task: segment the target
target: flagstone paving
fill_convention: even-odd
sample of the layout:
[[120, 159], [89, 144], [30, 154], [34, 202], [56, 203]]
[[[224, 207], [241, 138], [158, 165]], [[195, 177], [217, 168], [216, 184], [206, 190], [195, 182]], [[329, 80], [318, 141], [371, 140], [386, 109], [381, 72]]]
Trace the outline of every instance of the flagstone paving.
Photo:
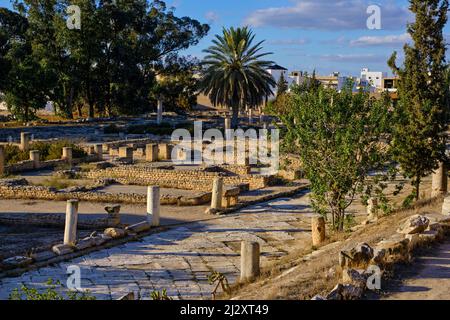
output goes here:
[[95, 252], [70, 261], [28, 272], [18, 277], [0, 279], [0, 299], [7, 299], [11, 291], [23, 284], [30, 287], [45, 288], [45, 282], [50, 278], [61, 283], [65, 286], [68, 278], [67, 267], [77, 265], [81, 271], [81, 287], [88, 290], [99, 299], [116, 299], [131, 291], [139, 292], [142, 299], [150, 299], [150, 295], [153, 290], [161, 291], [166, 288], [168, 295], [175, 299], [210, 299], [213, 288], [208, 282], [208, 276], [213, 270], [224, 273], [231, 284], [238, 279], [240, 270], [240, 241], [244, 240], [257, 241], [261, 246], [261, 263], [264, 265], [285, 255], [296, 247], [309, 244], [310, 238], [310, 217], [312, 213], [307, 194], [303, 193], [292, 199], [278, 199], [246, 208], [231, 216], [221, 217], [207, 221], [197, 221], [146, 237], [138, 242], [130, 242], [120, 246]]

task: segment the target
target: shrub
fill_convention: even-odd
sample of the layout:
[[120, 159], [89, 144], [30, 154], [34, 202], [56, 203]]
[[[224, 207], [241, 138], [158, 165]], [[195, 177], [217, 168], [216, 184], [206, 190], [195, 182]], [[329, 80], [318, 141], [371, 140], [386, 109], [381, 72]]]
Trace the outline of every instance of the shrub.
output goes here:
[[5, 162], [8, 166], [9, 165], [22, 161], [30, 159], [29, 158], [29, 153], [24, 151], [21, 151], [18, 146], [10, 144], [7, 144], [4, 148], [5, 158]]
[[13, 290], [9, 297], [9, 300], [93, 300], [97, 299], [88, 292], [90, 291], [85, 292], [69, 291], [66, 297], [56, 291], [56, 287], [63, 287], [59, 281], [55, 282], [50, 278], [46, 283], [49, 287], [45, 291], [41, 292], [34, 288], [29, 288], [23, 284], [18, 290], [17, 288]]
[[82, 158], [86, 156], [87, 156], [87, 154], [82, 148], [75, 144], [69, 141], [65, 140], [59, 140], [59, 141], [48, 144], [48, 149], [47, 154], [45, 158], [45, 160], [59, 159], [62, 157], [62, 149], [65, 147], [70, 147], [72, 148], [72, 152], [73, 158]]
[[172, 298], [167, 295], [167, 290], [165, 289], [163, 289], [162, 292], [156, 291], [156, 290], [151, 292], [151, 296], [152, 300], [173, 300], [173, 298]]
[[[81, 158], [86, 156], [87, 154], [82, 148], [69, 141], [65, 140], [60, 140], [53, 142], [33, 142], [30, 146], [30, 150], [38, 150], [40, 153], [40, 158], [42, 161], [58, 159], [61, 159], [62, 155], [62, 149], [65, 147], [71, 147], [73, 151], [73, 158]], [[21, 151], [19, 147], [15, 145], [9, 144], [5, 148], [5, 160], [7, 165], [14, 164], [25, 160], [29, 160], [29, 151]]]

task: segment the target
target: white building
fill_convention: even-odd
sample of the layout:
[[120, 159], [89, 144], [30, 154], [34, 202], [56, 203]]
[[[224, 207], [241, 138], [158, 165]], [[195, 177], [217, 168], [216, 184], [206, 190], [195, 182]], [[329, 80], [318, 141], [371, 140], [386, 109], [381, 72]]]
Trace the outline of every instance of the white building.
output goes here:
[[362, 80], [366, 80], [374, 87], [380, 90], [383, 86], [383, 78], [387, 78], [387, 73], [385, 72], [379, 72], [371, 71], [367, 68], [363, 68], [361, 71], [361, 78]]

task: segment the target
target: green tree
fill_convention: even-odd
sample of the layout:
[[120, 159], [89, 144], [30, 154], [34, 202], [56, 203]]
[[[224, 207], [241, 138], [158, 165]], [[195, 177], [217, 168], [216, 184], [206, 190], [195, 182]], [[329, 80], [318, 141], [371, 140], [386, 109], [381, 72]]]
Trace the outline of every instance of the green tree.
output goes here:
[[387, 97], [377, 100], [372, 98], [366, 93], [353, 94], [350, 84], [340, 94], [332, 89], [326, 89], [321, 86], [313, 89], [292, 94], [291, 110], [280, 115], [281, 119], [287, 128], [287, 138], [291, 139], [290, 144], [297, 144], [306, 175], [311, 183], [311, 197], [313, 206], [316, 212], [324, 215], [331, 211], [331, 222], [336, 230], [342, 231], [344, 227], [345, 211], [355, 199], [356, 194], [364, 189], [369, 171], [381, 167], [385, 162], [387, 155], [380, 147], [380, 140], [387, 130], [386, 126], [389, 118], [388, 109], [391, 103]]
[[419, 200], [419, 190], [422, 179], [438, 167], [438, 163], [445, 160], [446, 131], [448, 107], [448, 91], [446, 69], [446, 46], [443, 34], [443, 29], [447, 21], [447, 13], [449, 6], [448, 0], [410, 0], [410, 9], [415, 15], [415, 22], [408, 25], [408, 32], [411, 36], [413, 41], [412, 45], [405, 45], [405, 62], [402, 68], [396, 67], [396, 51], [392, 56], [388, 63], [395, 73], [399, 75], [401, 79], [399, 86], [399, 102], [395, 109], [395, 116], [392, 147], [395, 159], [400, 164], [404, 175], [411, 180], [414, 187], [414, 197]]
[[[46, 82], [49, 87], [47, 93], [49, 100], [53, 101], [60, 114], [71, 119], [76, 105], [81, 116], [83, 107], [88, 106], [88, 116], [120, 114], [138, 114], [157, 106], [152, 104], [151, 93], [156, 83], [156, 69], [167, 57], [196, 44], [209, 30], [209, 26], [189, 17], [176, 17], [172, 9], [168, 9], [163, 1], [155, 1], [139, 0], [135, 1], [55, 0], [14, 0], [15, 8], [28, 21], [27, 36], [31, 43], [33, 60], [41, 66], [47, 75]], [[68, 29], [66, 23], [68, 16], [66, 10], [69, 5], [78, 5], [81, 10], [81, 29]], [[178, 91], [192, 90], [190, 81], [176, 82]], [[0, 65], [5, 62], [0, 58]]]
[[27, 33], [29, 28], [28, 21], [20, 15], [5, 8], [0, 8], [0, 62], [4, 67], [0, 81], [0, 90], [4, 93], [6, 102], [9, 109], [16, 118], [26, 122], [34, 118], [36, 110], [45, 107], [47, 100], [46, 94], [48, 91], [47, 83], [48, 75], [33, 55], [31, 43]]
[[116, 5], [112, 5], [112, 1], [100, 8], [99, 19], [102, 33], [101, 38], [102, 55], [98, 63], [98, 68], [102, 76], [99, 87], [100, 91], [98, 95], [100, 98], [99, 109], [109, 115], [114, 110], [119, 113], [133, 114], [143, 112], [156, 107], [151, 98], [153, 90], [157, 84], [155, 76], [169, 56], [196, 44], [209, 30], [209, 26], [189, 17], [177, 17], [172, 9], [168, 9], [163, 1], [156, 1], [150, 2], [142, 0], [131, 2], [116, 2]]
[[197, 104], [198, 88], [198, 79], [195, 75], [199, 68], [199, 62], [197, 59], [190, 57], [181, 57], [176, 54], [171, 54], [166, 58], [165, 63], [158, 68], [157, 73], [159, 77], [158, 84], [154, 89], [152, 93], [153, 103], [157, 103], [158, 98], [163, 98], [164, 109], [168, 111], [181, 112], [189, 110]]
[[68, 118], [72, 118], [72, 108], [79, 85], [79, 81], [76, 70], [78, 66], [75, 62], [69, 50], [65, 45], [65, 39], [60, 34], [67, 29], [65, 17], [65, 6], [63, 1], [51, 0], [44, 0], [40, 1], [26, 0], [23, 1], [15, 0], [15, 7], [23, 16], [27, 18], [29, 26], [27, 36], [30, 40], [32, 47], [32, 53], [34, 58], [42, 67], [48, 75], [46, 81], [50, 88], [47, 93], [50, 99], [54, 104], [58, 113]]
[[277, 93], [276, 91], [277, 97], [278, 97], [284, 94], [288, 91], [288, 84], [286, 80], [285, 81], [284, 73], [281, 73], [279, 80], [277, 82]]
[[207, 55], [202, 62], [203, 69], [203, 75], [201, 83], [201, 89], [210, 99], [216, 105], [222, 105], [232, 108], [232, 127], [236, 128], [238, 124], [238, 116], [239, 110], [245, 106], [254, 107], [262, 105], [265, 100], [265, 97], [273, 94], [272, 89], [276, 84], [272, 76], [266, 71], [273, 62], [260, 59], [271, 53], [261, 53], [263, 41], [253, 44], [255, 36], [251, 30], [247, 27], [237, 28], [223, 29], [223, 35], [217, 35], [213, 41], [213, 45], [204, 51]]

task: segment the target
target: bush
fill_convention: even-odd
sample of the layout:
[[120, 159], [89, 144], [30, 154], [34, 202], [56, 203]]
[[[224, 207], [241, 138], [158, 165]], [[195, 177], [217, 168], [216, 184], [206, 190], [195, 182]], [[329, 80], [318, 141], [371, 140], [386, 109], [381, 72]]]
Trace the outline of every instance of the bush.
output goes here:
[[13, 290], [9, 297], [9, 300], [95, 300], [97, 299], [88, 292], [90, 291], [85, 292], [69, 291], [66, 297], [57, 292], [56, 287], [63, 287], [59, 281], [55, 282], [50, 278], [46, 283], [49, 287], [45, 291], [41, 292], [34, 288], [29, 288], [23, 284], [18, 290], [17, 288]]
[[15, 145], [13, 145], [9, 144], [4, 147], [5, 158], [5, 162], [8, 166], [9, 165], [20, 162], [21, 161], [28, 160], [29, 158], [29, 153], [24, 151], [21, 151], [19, 147]]
[[[65, 147], [71, 147], [73, 151], [72, 152], [74, 158], [81, 158], [86, 156], [87, 154], [83, 149], [71, 142], [66, 140], [59, 140], [61, 141], [49, 142], [33, 142], [30, 146], [30, 150], [38, 150], [40, 154], [40, 160], [42, 161], [58, 159], [61, 159], [62, 155], [62, 149]], [[5, 148], [5, 161], [7, 165], [15, 164], [21, 161], [29, 160], [29, 152], [25, 151], [21, 151], [19, 147], [15, 145], [8, 144]]]
[[[75, 144], [69, 141], [65, 140], [59, 140], [59, 141], [51, 143], [47, 143], [48, 149], [45, 159], [45, 160], [60, 159], [61, 159], [62, 155], [62, 149], [65, 147], [71, 147], [72, 149], [72, 154], [73, 158], [82, 158], [86, 156], [87, 156], [87, 154], [82, 148]], [[45, 150], [46, 147], [42, 148]], [[33, 143], [33, 147], [34, 149], [34, 145]], [[40, 149], [35, 149], [38, 150]], [[41, 155], [43, 154], [42, 152]]]

